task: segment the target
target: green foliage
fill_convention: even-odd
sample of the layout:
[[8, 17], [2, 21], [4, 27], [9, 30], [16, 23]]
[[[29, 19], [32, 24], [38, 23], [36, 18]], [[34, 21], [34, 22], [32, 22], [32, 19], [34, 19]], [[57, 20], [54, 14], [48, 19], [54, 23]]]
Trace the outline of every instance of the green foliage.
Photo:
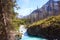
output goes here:
[[16, 17], [17, 15], [18, 14], [13, 14], [16, 16], [13, 16], [11, 23], [11, 24], [15, 30], [18, 30], [21, 24], [22, 26], [22, 24], [25, 25], [26, 23], [26, 19], [21, 19]]
[[15, 4], [15, 0], [0, 0], [0, 40], [11, 40], [7, 37], [9, 37], [8, 33], [9, 34], [11, 29], [13, 29], [13, 28], [10, 22], [11, 22], [13, 14], [15, 14], [13, 12], [15, 11], [13, 9], [15, 8], [13, 8]]
[[37, 26], [40, 25], [45, 28], [46, 27], [51, 26], [49, 25], [58, 26], [60, 27], [60, 15], [58, 16], [52, 16], [47, 18], [43, 20], [41, 20], [30, 25], [29, 26], [29, 27], [33, 26]]
[[26, 24], [26, 19], [20, 19], [21, 23], [20, 21], [20, 24]]
[[12, 19], [12, 22], [11, 23], [15, 30], [17, 30], [20, 25], [20, 20], [16, 18]]

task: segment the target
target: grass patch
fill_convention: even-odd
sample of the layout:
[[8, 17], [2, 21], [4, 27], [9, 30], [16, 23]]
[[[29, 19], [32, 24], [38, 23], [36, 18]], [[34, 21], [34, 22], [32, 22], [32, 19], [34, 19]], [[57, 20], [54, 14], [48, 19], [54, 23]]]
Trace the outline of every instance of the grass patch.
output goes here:
[[41, 27], [41, 24], [43, 28], [47, 27], [51, 25], [58, 26], [60, 27], [60, 15], [58, 16], [52, 16], [42, 20], [35, 22], [32, 24], [28, 26], [31, 27], [32, 27], [40, 25]]

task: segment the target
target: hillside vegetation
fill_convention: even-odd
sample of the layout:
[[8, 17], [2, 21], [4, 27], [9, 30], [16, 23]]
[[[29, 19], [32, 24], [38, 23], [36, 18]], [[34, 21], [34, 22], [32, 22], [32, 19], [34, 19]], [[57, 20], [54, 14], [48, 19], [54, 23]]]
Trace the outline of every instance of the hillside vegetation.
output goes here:
[[47, 18], [43, 20], [41, 20], [32, 24], [33, 25], [30, 25], [27, 31], [29, 35], [38, 36], [40, 36], [44, 38], [53, 39], [53, 38], [58, 39], [60, 38], [60, 15], [58, 16], [52, 16]]
[[38, 26], [39, 25], [43, 27], [44, 28], [50, 26], [50, 25], [59, 26], [60, 22], [60, 15], [58, 16], [52, 16], [47, 18], [43, 20], [38, 21], [30, 25], [29, 26], [29, 27], [34, 26]]

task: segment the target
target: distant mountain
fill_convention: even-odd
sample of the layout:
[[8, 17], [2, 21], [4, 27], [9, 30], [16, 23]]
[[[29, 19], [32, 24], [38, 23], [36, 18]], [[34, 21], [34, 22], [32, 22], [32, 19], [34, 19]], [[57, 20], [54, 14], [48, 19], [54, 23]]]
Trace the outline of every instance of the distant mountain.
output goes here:
[[40, 8], [38, 8], [35, 10], [29, 15], [24, 18], [27, 18], [31, 20], [31, 24], [32, 23], [36, 21], [46, 18], [50, 16], [55, 16], [60, 14], [60, 8], [59, 4], [60, 6], [60, 1], [54, 1], [56, 0], [52, 1], [54, 0], [49, 0], [47, 3]]

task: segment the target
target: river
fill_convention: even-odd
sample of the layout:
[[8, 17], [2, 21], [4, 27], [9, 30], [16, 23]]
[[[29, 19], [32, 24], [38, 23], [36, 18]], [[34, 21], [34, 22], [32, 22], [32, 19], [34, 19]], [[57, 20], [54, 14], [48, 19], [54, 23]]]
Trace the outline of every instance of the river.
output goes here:
[[47, 40], [39, 37], [33, 37], [28, 35], [26, 31], [27, 29], [23, 26], [25, 25], [21, 25], [19, 29], [20, 33], [22, 33], [22, 38], [19, 40]]

